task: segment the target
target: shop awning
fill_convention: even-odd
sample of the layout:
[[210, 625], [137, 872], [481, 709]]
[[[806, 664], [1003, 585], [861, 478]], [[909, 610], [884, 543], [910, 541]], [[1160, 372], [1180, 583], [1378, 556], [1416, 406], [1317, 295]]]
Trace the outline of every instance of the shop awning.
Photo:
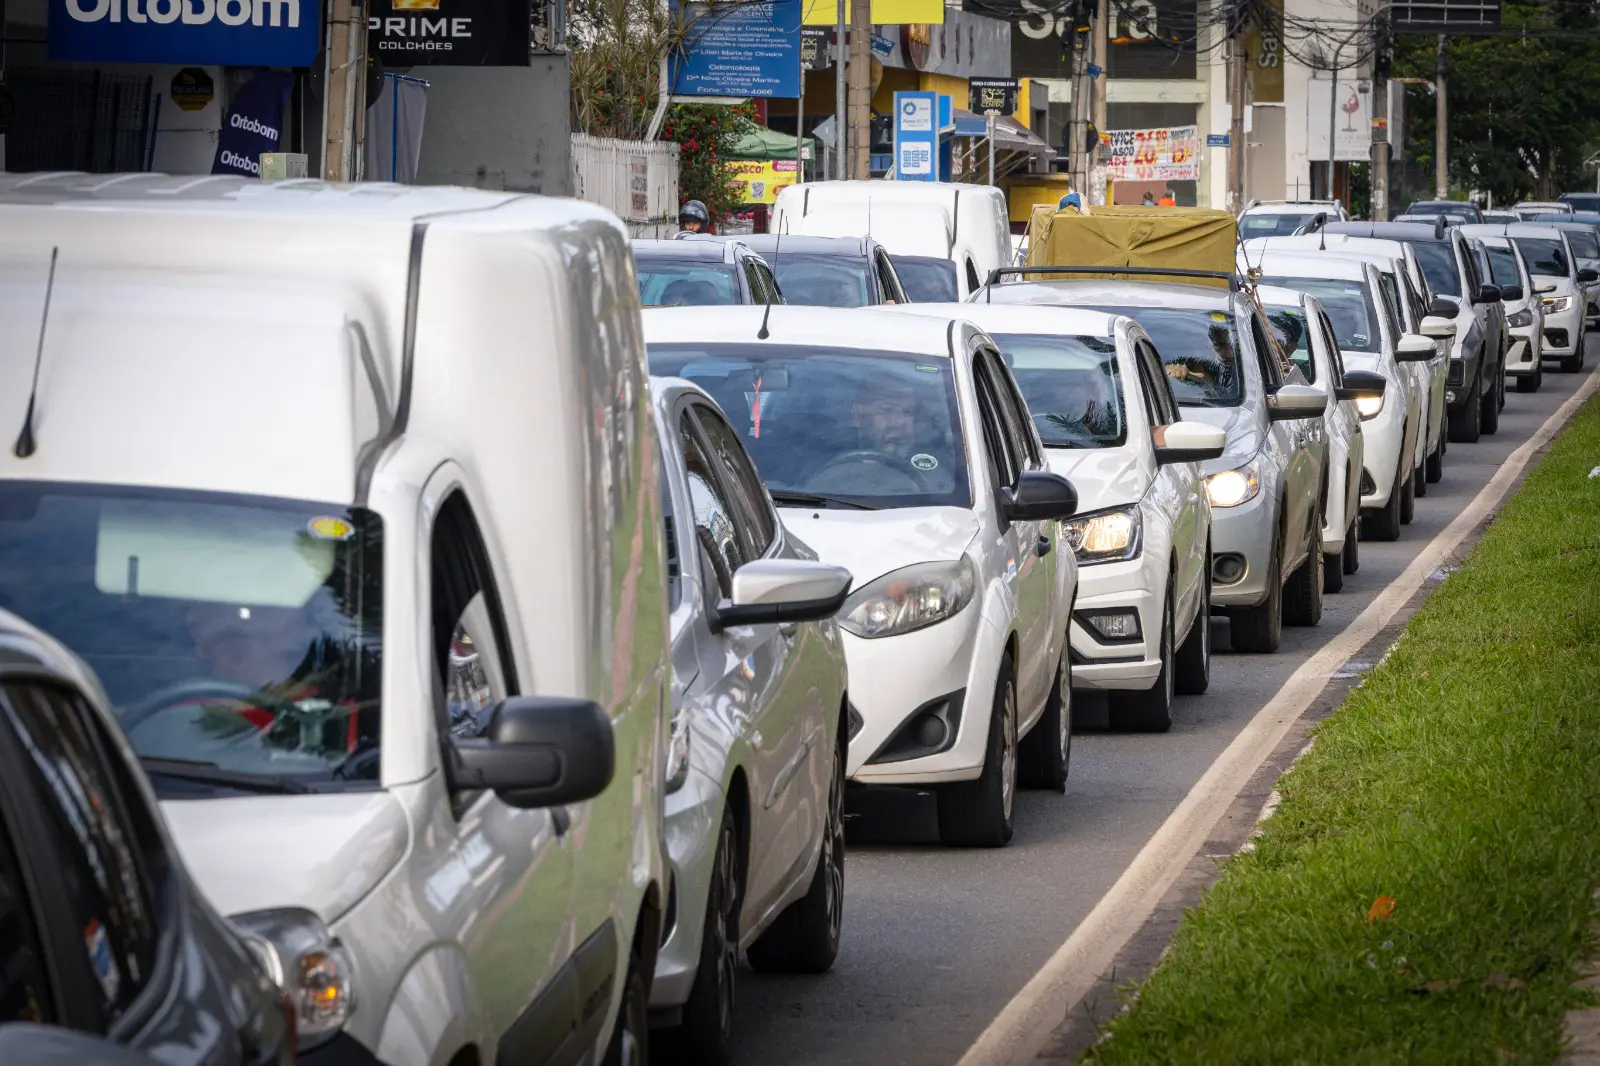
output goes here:
[[[1008, 116], [996, 116], [994, 120], [995, 148], [1000, 151], [1013, 151], [1048, 159], [1056, 156], [1056, 149], [1039, 137], [1029, 129]], [[966, 137], [987, 137], [988, 123], [987, 117], [957, 108], [954, 113], [956, 135]]]
[[[725, 157], [730, 160], [763, 162], [794, 159], [796, 151], [796, 137], [763, 127], [758, 127], [755, 131], [735, 143]], [[815, 140], [809, 137], [805, 139], [808, 158], [815, 158]]]

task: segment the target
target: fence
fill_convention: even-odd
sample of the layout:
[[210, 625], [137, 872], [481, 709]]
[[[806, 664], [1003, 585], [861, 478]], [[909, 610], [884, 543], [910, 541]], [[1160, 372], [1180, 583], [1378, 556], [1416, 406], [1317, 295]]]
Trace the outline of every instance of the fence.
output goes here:
[[8, 69], [5, 81], [16, 97], [18, 118], [7, 137], [6, 169], [15, 172], [78, 170], [98, 173], [148, 170], [154, 143], [156, 110], [151, 78], [105, 75], [95, 70]]
[[625, 141], [580, 134], [572, 134], [573, 196], [608, 208], [624, 220], [634, 237], [670, 236], [677, 228], [679, 169], [679, 147], [674, 143]]

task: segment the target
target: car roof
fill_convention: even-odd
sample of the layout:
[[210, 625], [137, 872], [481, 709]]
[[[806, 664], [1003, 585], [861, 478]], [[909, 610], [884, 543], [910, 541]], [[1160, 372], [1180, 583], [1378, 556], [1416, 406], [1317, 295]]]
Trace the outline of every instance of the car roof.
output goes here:
[[906, 315], [924, 315], [947, 319], [964, 319], [991, 333], [1054, 334], [1080, 336], [1110, 337], [1114, 335], [1116, 320], [1119, 316], [1088, 309], [1041, 305], [967, 303], [915, 303], [898, 306], [894, 312]]
[[1069, 280], [1016, 282], [987, 286], [982, 299], [974, 299], [975, 303], [990, 302], [1010, 304], [1040, 304], [1061, 306], [1063, 302], [1078, 304], [1103, 304], [1216, 310], [1232, 306], [1232, 291], [1219, 287], [1177, 283], [1146, 281]]
[[[887, 310], [779, 305], [765, 306], [664, 307], [644, 316], [646, 344], [689, 343], [717, 344], [734, 343], [762, 346], [795, 346], [836, 347], [949, 357], [951, 321], [929, 317], [923, 318]], [[765, 340], [757, 338], [765, 320], [768, 336]]]
[[1549, 237], [1561, 233], [1556, 223], [1540, 222], [1477, 224], [1460, 227], [1463, 236], [1477, 238], [1488, 236], [1508, 236]]
[[693, 261], [721, 263], [734, 261], [740, 246], [736, 241], [718, 242], [665, 239], [650, 239], [636, 238], [630, 242], [635, 258], [679, 259]]
[[1246, 207], [1244, 214], [1299, 213], [1309, 211], [1313, 213], [1324, 210], [1333, 211], [1341, 210], [1340, 206], [1333, 201], [1327, 200], [1273, 200], [1254, 203]]
[[776, 258], [781, 258], [781, 253], [824, 255], [858, 258], [865, 257], [876, 242], [868, 237], [824, 237], [789, 234], [740, 235], [737, 239], [771, 262]]
[[1448, 241], [1452, 230], [1460, 227], [1446, 227], [1442, 235], [1435, 224], [1403, 222], [1343, 222], [1329, 221], [1324, 228], [1328, 233], [1341, 233], [1353, 236], [1372, 237], [1405, 241]]
[[1297, 276], [1312, 277], [1326, 276], [1339, 280], [1366, 280], [1365, 267], [1373, 253], [1362, 253], [1350, 250], [1342, 254], [1332, 251], [1326, 253], [1267, 249], [1255, 265], [1266, 273], [1281, 273], [1287, 270], [1298, 270], [1308, 272]]

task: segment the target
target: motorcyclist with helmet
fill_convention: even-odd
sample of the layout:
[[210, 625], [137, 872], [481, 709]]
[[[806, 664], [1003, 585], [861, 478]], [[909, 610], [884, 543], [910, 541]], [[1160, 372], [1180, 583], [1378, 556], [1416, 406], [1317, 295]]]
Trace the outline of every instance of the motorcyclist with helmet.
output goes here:
[[710, 227], [710, 216], [708, 210], [702, 202], [697, 200], [690, 200], [681, 207], [678, 219], [682, 231], [690, 233], [701, 233], [708, 232]]

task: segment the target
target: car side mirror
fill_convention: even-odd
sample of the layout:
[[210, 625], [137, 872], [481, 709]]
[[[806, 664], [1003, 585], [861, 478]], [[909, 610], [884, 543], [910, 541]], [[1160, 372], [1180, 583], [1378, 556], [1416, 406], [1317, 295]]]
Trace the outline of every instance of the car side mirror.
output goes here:
[[24, 1064], [31, 1066], [158, 1066], [158, 1060], [142, 1052], [116, 1044], [101, 1036], [57, 1026], [20, 1022], [0, 1026], [0, 1062]]
[[1525, 294], [1521, 284], [1501, 285], [1501, 300], [1504, 302], [1513, 302], [1522, 300]]
[[1428, 311], [1429, 315], [1447, 318], [1455, 318], [1460, 312], [1460, 305], [1455, 299], [1444, 296], [1435, 296], [1430, 305]]
[[1425, 335], [1413, 334], [1406, 334], [1401, 337], [1396, 349], [1396, 358], [1398, 362], [1422, 362], [1430, 360], [1437, 354], [1437, 347], [1433, 339]]
[[1555, 292], [1557, 287], [1555, 284], [1547, 284], [1543, 285], [1536, 285], [1533, 292], [1537, 295], [1546, 295]]
[[1025, 471], [1020, 476], [1016, 484], [1001, 491], [1001, 507], [1003, 515], [1008, 521], [1028, 521], [1066, 519], [1074, 516], [1078, 507], [1078, 495], [1073, 485], [1061, 475], [1039, 471]]
[[1581, 283], [1592, 283], [1596, 281], [1600, 281], [1600, 272], [1593, 268], [1586, 267], [1579, 270], [1576, 277], [1577, 281]]
[[1491, 284], [1481, 284], [1475, 293], [1473, 302], [1477, 304], [1485, 304], [1498, 302], [1502, 299], [1500, 286]]
[[1155, 458], [1158, 465], [1205, 461], [1222, 457], [1226, 442], [1226, 433], [1223, 429], [1199, 422], [1180, 421], [1152, 430]]
[[1381, 398], [1385, 393], [1388, 382], [1382, 375], [1375, 372], [1354, 370], [1345, 372], [1343, 387], [1335, 389], [1335, 399], [1340, 400], [1356, 400], [1364, 398]]
[[1455, 336], [1457, 329], [1454, 318], [1429, 314], [1420, 324], [1420, 332], [1423, 336], [1436, 339], [1448, 339]]
[[759, 625], [821, 620], [835, 615], [846, 600], [854, 577], [848, 569], [827, 563], [789, 559], [763, 559], [746, 563], [733, 574], [732, 599], [718, 605], [707, 619], [714, 633], [731, 626]]
[[1285, 384], [1266, 398], [1267, 405], [1271, 421], [1307, 419], [1320, 416], [1325, 412], [1329, 397], [1325, 392], [1307, 385]]
[[615, 764], [614, 740], [610, 718], [599, 704], [591, 700], [563, 697], [516, 696], [504, 700], [492, 711], [485, 737], [452, 740], [451, 784], [458, 790], [492, 790], [508, 806], [524, 809], [556, 807], [597, 797], [611, 782]]

